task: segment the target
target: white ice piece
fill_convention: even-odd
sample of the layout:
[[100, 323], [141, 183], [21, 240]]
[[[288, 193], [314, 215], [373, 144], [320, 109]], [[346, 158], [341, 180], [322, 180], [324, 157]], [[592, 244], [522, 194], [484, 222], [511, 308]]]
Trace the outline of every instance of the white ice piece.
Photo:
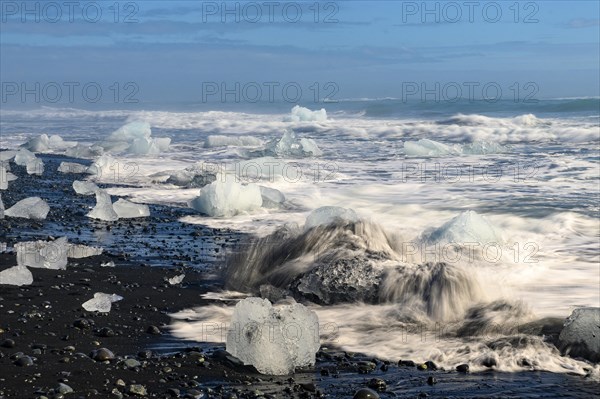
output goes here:
[[250, 211], [262, 207], [262, 199], [261, 192], [258, 185], [253, 184], [243, 185], [232, 180], [221, 181], [223, 179], [218, 179], [200, 190], [200, 195], [190, 202], [190, 206], [195, 209], [210, 216], [221, 217], [230, 217], [245, 211]]
[[12, 160], [15, 156], [17, 152], [17, 151], [12, 150], [8, 150], [6, 151], [0, 151], [0, 162], [4, 162]]
[[133, 218], [146, 217], [150, 216], [150, 211], [148, 205], [134, 203], [123, 199], [120, 199], [113, 204], [113, 208], [119, 218]]
[[279, 190], [263, 186], [259, 186], [262, 198], [262, 206], [266, 208], [277, 208], [281, 206], [285, 201], [285, 197]]
[[83, 258], [100, 255], [103, 253], [103, 248], [99, 247], [94, 247], [78, 244], [68, 244], [68, 250], [67, 254], [68, 258], [80, 259]]
[[32, 284], [33, 280], [32, 274], [27, 267], [23, 266], [16, 266], [0, 271], [0, 285], [4, 284], [9, 285], [14, 285], [19, 286], [28, 285]]
[[94, 158], [102, 155], [104, 151], [101, 146], [95, 145], [90, 146], [81, 144], [77, 144], [75, 147], [69, 148], [65, 151], [65, 155], [75, 158]]
[[75, 192], [80, 195], [90, 195], [95, 194], [97, 190], [99, 190], [98, 186], [92, 182], [84, 181], [79, 181], [75, 180], [72, 185]]
[[115, 170], [114, 170], [116, 163], [114, 158], [106, 154], [99, 157], [92, 163], [88, 169], [89, 174], [96, 175], [99, 180], [104, 177], [108, 179], [115, 174]]
[[29, 197], [19, 201], [10, 208], [6, 209], [4, 213], [6, 217], [16, 217], [30, 219], [41, 220], [45, 219], [50, 209], [48, 205], [45, 201], [38, 197]]
[[25, 143], [22, 147], [34, 152], [62, 151], [77, 145], [77, 142], [72, 142], [64, 141], [60, 136], [56, 135], [49, 136], [45, 134], [39, 136], [32, 139]]
[[21, 148], [16, 154], [14, 158], [15, 165], [16, 164], [20, 166], [26, 166], [28, 162], [32, 161], [36, 159], [36, 157], [34, 153], [24, 148]]
[[185, 274], [181, 274], [179, 275], [178, 275], [168, 279], [169, 284], [174, 285], [180, 284], [184, 279], [185, 278]]
[[58, 172], [64, 173], [79, 174], [87, 173], [88, 167], [85, 165], [77, 163], [69, 162], [61, 162], [60, 166], [59, 164]]
[[320, 346], [319, 339], [319, 325], [316, 313], [300, 304], [285, 305], [273, 307], [268, 299], [248, 298], [238, 302], [235, 308], [227, 336], [226, 350], [246, 364], [254, 366], [260, 373], [271, 375], [285, 375], [292, 374], [296, 368], [315, 365], [315, 355]]
[[471, 210], [461, 213], [438, 228], [424, 232], [422, 239], [429, 244], [458, 244], [462, 245], [466, 243], [478, 243], [482, 246], [489, 244], [496, 244], [501, 245], [504, 241], [501, 231], [494, 226], [484, 217]]
[[310, 109], [297, 105], [292, 108], [290, 116], [284, 118], [284, 121], [289, 122], [322, 122], [327, 120], [327, 114], [325, 109], [323, 108], [319, 110], [311, 111]]
[[28, 174], [33, 175], [42, 175], [44, 170], [44, 164], [42, 160], [38, 158], [35, 158], [28, 161], [27, 160], [26, 166], [26, 170]]
[[298, 139], [294, 132], [286, 130], [280, 139], [273, 140], [266, 145], [266, 152], [274, 154], [283, 157], [291, 156], [298, 157], [321, 156], [323, 152], [319, 149], [314, 140], [305, 138]]
[[307, 216], [304, 227], [305, 230], [321, 225], [327, 225], [337, 221], [351, 222], [355, 222], [359, 220], [359, 217], [353, 209], [334, 206], [325, 206], [316, 209]]
[[83, 303], [82, 306], [85, 310], [91, 312], [96, 311], [104, 313], [110, 312], [112, 303], [119, 301], [124, 298], [120, 296], [115, 294], [109, 294], [98, 292], [95, 293], [93, 298]]
[[52, 241], [37, 241], [16, 243], [14, 247], [17, 253], [17, 264], [20, 266], [27, 266], [37, 268], [42, 268], [58, 270], [66, 269], [68, 250], [69, 245], [65, 236]]
[[96, 199], [96, 206], [86, 216], [96, 219], [107, 221], [114, 221], [118, 220], [118, 216], [114, 209], [112, 204], [112, 200], [109, 194], [105, 190], [99, 189], [95, 191]]
[[249, 136], [232, 136], [216, 135], [208, 136], [204, 144], [204, 147], [209, 148], [228, 146], [237, 146], [241, 147], [246, 146], [259, 146], [263, 144], [262, 140], [255, 137]]
[[109, 262], [101, 263], [100, 266], [103, 267], [115, 267], [115, 263], [112, 261], [107, 261]]

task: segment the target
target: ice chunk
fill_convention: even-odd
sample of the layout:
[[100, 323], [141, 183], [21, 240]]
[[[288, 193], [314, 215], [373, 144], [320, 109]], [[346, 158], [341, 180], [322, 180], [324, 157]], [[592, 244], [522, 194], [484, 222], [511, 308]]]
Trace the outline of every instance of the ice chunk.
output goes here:
[[107, 261], [109, 262], [101, 263], [100, 266], [103, 267], [115, 267], [115, 263], [112, 261]]
[[114, 221], [118, 220], [118, 216], [113, 207], [111, 198], [109, 194], [105, 191], [101, 189], [97, 189], [95, 193], [96, 197], [96, 206], [86, 216], [96, 219], [107, 221]]
[[457, 155], [461, 154], [460, 148], [456, 146], [451, 146], [428, 139], [422, 139], [415, 142], [408, 141], [404, 143], [404, 150], [406, 155], [413, 156], [418, 156], [429, 157], [434, 156]]
[[204, 144], [204, 148], [210, 148], [226, 146], [259, 146], [263, 144], [262, 140], [255, 137], [249, 136], [230, 136], [216, 135], [208, 136]]
[[262, 200], [262, 206], [266, 208], [279, 208], [285, 201], [285, 197], [280, 191], [275, 189], [262, 186], [259, 186], [261, 194]]
[[141, 121], [134, 121], [119, 128], [109, 135], [108, 140], [113, 141], [121, 141], [130, 142], [136, 139], [141, 138], [149, 138], [151, 135], [151, 127], [149, 123]]
[[600, 308], [594, 307], [588, 307], [584, 308], [576, 308], [566, 320], [563, 328], [559, 336], [559, 346], [562, 351], [574, 357], [582, 357], [596, 363], [600, 361]]
[[44, 241], [23, 242], [15, 244], [15, 249], [17, 252], [17, 264], [21, 266], [26, 266], [38, 268], [56, 269], [54, 270], [66, 269], [67, 264], [68, 246], [67, 238], [63, 237], [50, 242]]
[[27, 160], [26, 166], [26, 170], [28, 174], [33, 175], [42, 175], [44, 170], [44, 165], [42, 160], [38, 158], [35, 158], [28, 161]]
[[96, 159], [90, 166], [88, 169], [88, 173], [95, 175], [99, 178], [101, 178], [104, 176], [108, 178], [114, 174], [115, 159], [109, 155], [105, 154]]
[[17, 179], [17, 177], [11, 173], [9, 172], [7, 168], [1, 165], [0, 166], [0, 190], [7, 190], [8, 188], [8, 182], [12, 181]]
[[103, 252], [103, 248], [99, 247], [94, 247], [78, 244], [68, 244], [68, 250], [67, 254], [68, 258], [72, 258], [79, 259], [94, 256], [101, 255]]
[[83, 303], [82, 306], [85, 310], [91, 312], [96, 311], [105, 313], [110, 312], [112, 303], [119, 301], [124, 298], [120, 296], [115, 294], [109, 294], [98, 292], [95, 293], [93, 298]]
[[0, 195], [0, 219], [4, 219], [5, 215], [4, 217], [5, 208], [2, 200], [1, 193]]
[[275, 155], [283, 157], [290, 156], [298, 157], [317, 156], [323, 155], [321, 151], [312, 139], [298, 139], [294, 132], [286, 130], [281, 138], [273, 140], [268, 143], [264, 152], [268, 155]]
[[0, 151], [0, 162], [4, 162], [9, 161], [13, 159], [17, 153], [17, 151], [10, 150], [8, 151]]
[[79, 174], [87, 173], [88, 167], [85, 165], [77, 163], [69, 162], [61, 162], [60, 166], [59, 164], [58, 172], [64, 173]]
[[21, 148], [16, 154], [14, 158], [14, 161], [17, 165], [22, 166], [26, 166], [28, 162], [35, 160], [36, 158], [35, 154], [28, 150], [24, 148]]
[[113, 208], [119, 218], [131, 218], [146, 217], [150, 216], [150, 211], [147, 205], [133, 203], [124, 199], [120, 199], [113, 204]]
[[14, 285], [18, 286], [29, 285], [33, 283], [33, 277], [31, 272], [24, 266], [16, 266], [0, 271], [0, 285], [4, 284], [9, 285]]
[[232, 318], [230, 328], [227, 335], [226, 350], [246, 364], [254, 366], [260, 373], [272, 375], [286, 375], [291, 374], [299, 367], [313, 366], [315, 362], [315, 355], [320, 346], [318, 318], [315, 312], [300, 304], [285, 305], [273, 307], [267, 299], [253, 298], [247, 298], [237, 303]]
[[478, 243], [482, 246], [489, 244], [502, 244], [504, 240], [501, 232], [495, 227], [484, 217], [470, 210], [460, 214], [436, 229], [427, 231], [422, 236], [422, 241], [431, 244], [447, 244], [454, 243], [458, 244], [471, 243]]
[[290, 116], [284, 118], [284, 121], [289, 122], [303, 122], [316, 121], [321, 122], [327, 120], [327, 114], [325, 109], [315, 110], [317, 111], [311, 111], [310, 109], [297, 105], [292, 108]]
[[79, 181], [75, 180], [72, 185], [74, 190], [77, 194], [84, 195], [90, 195], [95, 194], [97, 190], [99, 190], [98, 186], [92, 182], [84, 181]]
[[219, 179], [214, 182], [204, 187], [200, 191], [200, 196], [189, 203], [191, 207], [201, 212], [210, 216], [223, 217], [230, 217], [245, 211], [250, 211], [262, 207], [262, 199], [261, 192], [258, 186], [253, 184], [243, 185], [231, 180], [223, 181]]
[[209, 172], [204, 164], [197, 164], [180, 171], [171, 172], [166, 182], [172, 184], [188, 188], [200, 188], [215, 181], [216, 179], [216, 175]]
[[50, 209], [48, 205], [45, 201], [38, 197], [29, 197], [20, 201], [15, 204], [10, 208], [5, 210], [5, 217], [15, 217], [31, 219], [42, 220], [46, 218], [48, 213]]
[[170, 138], [152, 138], [150, 124], [142, 121], [134, 121], [123, 126], [112, 133], [105, 141], [99, 144], [107, 151], [116, 152], [121, 152], [125, 151], [130, 153], [142, 155], [147, 154], [157, 154], [168, 149], [170, 145]]
[[76, 142], [72, 142], [64, 141], [61, 137], [57, 135], [48, 136], [45, 134], [43, 134], [30, 140], [21, 146], [33, 152], [38, 152], [59, 151], [76, 146], [77, 144]]
[[66, 150], [65, 153], [68, 156], [75, 158], [94, 158], [102, 155], [104, 151], [102, 147], [95, 145], [89, 146], [81, 144], [77, 144], [77, 145], [73, 147]]
[[185, 274], [181, 274], [168, 279], [169, 284], [174, 285], [180, 284], [184, 279], [185, 278]]
[[327, 225], [337, 221], [350, 222], [355, 222], [359, 220], [358, 216], [353, 209], [334, 206], [324, 206], [312, 211], [307, 217], [304, 227], [305, 231], [319, 225]]

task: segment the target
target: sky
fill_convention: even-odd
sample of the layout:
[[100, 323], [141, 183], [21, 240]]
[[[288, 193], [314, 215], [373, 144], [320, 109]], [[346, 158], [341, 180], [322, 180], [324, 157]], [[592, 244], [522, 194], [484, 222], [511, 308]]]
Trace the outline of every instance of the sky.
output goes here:
[[501, 93], [502, 98], [550, 98], [600, 96], [600, 1], [323, 1], [319, 2], [233, 1], [71, 1], [12, 1], [0, 0], [0, 70], [2, 89], [0, 105], [7, 107], [20, 103], [118, 103], [124, 107], [131, 102], [176, 104], [180, 103], [245, 102], [298, 99], [298, 103], [319, 102], [324, 99], [385, 98], [490, 97]]

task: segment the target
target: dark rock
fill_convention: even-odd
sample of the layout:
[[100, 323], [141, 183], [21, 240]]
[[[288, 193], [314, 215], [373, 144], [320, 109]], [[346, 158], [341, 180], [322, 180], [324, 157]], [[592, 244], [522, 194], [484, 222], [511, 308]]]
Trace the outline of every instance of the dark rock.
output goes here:
[[115, 333], [111, 328], [107, 327], [103, 327], [98, 331], [97, 335], [101, 337], [111, 337], [115, 336]]
[[468, 373], [469, 371], [469, 365], [467, 364], [461, 364], [457, 366], [456, 367], [456, 371], [462, 373]]
[[368, 388], [362, 388], [355, 392], [353, 399], [379, 399], [380, 397], [376, 392]]
[[111, 360], [115, 358], [115, 355], [109, 349], [105, 348], [100, 348], [98, 349], [93, 351], [90, 355], [91, 358], [97, 361], [102, 361]]
[[149, 334], [155, 335], [159, 335], [161, 334], [161, 330], [156, 326], [152, 325], [146, 329], [146, 332]]
[[490, 368], [498, 365], [498, 360], [496, 355], [494, 354], [488, 354], [488, 355], [484, 357], [481, 361], [481, 364], [486, 367]]
[[311, 383], [301, 383], [299, 384], [302, 389], [309, 392], [316, 392], [317, 389], [314, 383], [310, 382]]
[[73, 326], [80, 329], [91, 329], [91, 328], [93, 324], [94, 323], [89, 320], [84, 318], [79, 318], [81, 319], [78, 319], [73, 322]]
[[437, 379], [435, 377], [431, 376], [429, 376], [427, 380], [427, 384], [430, 385], [435, 385], [437, 383]]
[[15, 341], [11, 339], [6, 339], [2, 342], [1, 346], [7, 348], [14, 348], [16, 345]]
[[377, 378], [373, 378], [368, 382], [367, 386], [377, 391], [382, 392], [386, 390], [386, 382], [382, 379]]
[[22, 367], [32, 366], [34, 363], [32, 358], [28, 356], [21, 356], [13, 363], [16, 365]]
[[436, 370], [438, 370], [438, 368], [436, 364], [434, 362], [430, 361], [426, 361], [425, 364], [427, 367], [427, 369], [435, 371]]
[[410, 360], [401, 360], [398, 362], [398, 366], [409, 367], [415, 367], [416, 365], [414, 361]]

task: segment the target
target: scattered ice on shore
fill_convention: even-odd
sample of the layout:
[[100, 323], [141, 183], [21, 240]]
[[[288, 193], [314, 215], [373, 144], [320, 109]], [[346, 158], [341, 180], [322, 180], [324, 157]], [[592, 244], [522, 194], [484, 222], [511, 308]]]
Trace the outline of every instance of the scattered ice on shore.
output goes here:
[[65, 236], [52, 241], [36, 241], [16, 243], [14, 247], [17, 253], [17, 264], [20, 266], [27, 266], [37, 268], [42, 268], [58, 270], [66, 269], [67, 263], [68, 247], [69, 245]]
[[246, 146], [259, 146], [263, 144], [262, 140], [255, 137], [249, 136], [232, 136], [216, 135], [208, 136], [204, 144], [204, 148], [212, 148], [226, 146], [237, 146], [241, 147]]
[[304, 230], [308, 230], [316, 226], [330, 224], [336, 221], [355, 222], [359, 220], [359, 217], [353, 209], [334, 206], [325, 206], [314, 210], [307, 216], [304, 227]]
[[76, 146], [78, 142], [72, 142], [64, 141], [60, 136], [56, 135], [49, 136], [45, 134], [43, 134], [30, 140], [21, 146], [33, 152], [38, 152], [61, 151]]
[[103, 248], [99, 247], [94, 247], [78, 244], [68, 244], [68, 250], [67, 254], [68, 258], [80, 259], [83, 258], [100, 255], [103, 253]]
[[319, 339], [319, 325], [316, 313], [298, 303], [274, 307], [267, 299], [253, 298], [247, 298], [238, 302], [234, 310], [227, 336], [226, 348], [229, 353], [238, 358], [245, 364], [254, 366], [260, 373], [271, 375], [288, 375], [294, 373], [296, 368], [315, 365], [315, 355], [320, 346]]
[[504, 240], [501, 232], [495, 227], [484, 217], [478, 214], [474, 211], [469, 210], [461, 213], [438, 228], [425, 231], [422, 236], [422, 241], [431, 244], [448, 244], [455, 243], [459, 244], [470, 243], [478, 243], [483, 246], [487, 244], [502, 244]]
[[322, 151], [319, 149], [314, 140], [304, 138], [298, 139], [294, 132], [286, 130], [281, 138], [273, 140], [268, 143], [264, 152], [268, 155], [275, 155], [283, 157], [293, 156], [294, 157], [301, 157], [318, 156], [322, 155]]
[[168, 279], [169, 284], [171, 285], [175, 285], [179, 284], [184, 280], [185, 276], [185, 274], [182, 274], [178, 275]]
[[85, 310], [91, 312], [96, 311], [104, 313], [110, 312], [113, 303], [119, 301], [124, 298], [120, 296], [115, 294], [107, 294], [98, 292], [95, 293], [93, 298], [83, 303], [82, 306]]
[[36, 159], [36, 157], [34, 153], [24, 148], [21, 148], [16, 154], [14, 158], [14, 161], [16, 165], [23, 166], [27, 166], [27, 163]]
[[99, 189], [95, 191], [96, 199], [96, 204], [94, 208], [86, 216], [88, 217], [105, 221], [114, 221], [118, 220], [118, 216], [113, 207], [112, 200], [109, 194], [105, 190]]
[[566, 320], [563, 328], [559, 336], [559, 346], [562, 351], [573, 357], [582, 357], [594, 362], [600, 362], [600, 308], [588, 307], [575, 309], [572, 313]]
[[321, 122], [327, 120], [327, 115], [326, 111], [323, 107], [319, 110], [311, 111], [310, 109], [296, 105], [291, 109], [291, 115], [284, 118], [284, 122]]
[[230, 217], [245, 211], [250, 211], [262, 207], [262, 199], [261, 192], [258, 185], [253, 184], [243, 185], [231, 180], [222, 181], [219, 179], [200, 189], [200, 196], [191, 201], [189, 205], [193, 208], [202, 213], [215, 217]]
[[29, 285], [33, 283], [33, 278], [32, 274], [27, 267], [23, 266], [15, 266], [10, 268], [0, 271], [0, 284], [21, 286], [25, 285]]
[[26, 166], [26, 170], [28, 174], [33, 175], [42, 175], [44, 170], [44, 164], [42, 160], [38, 158], [35, 158], [28, 161], [27, 160]]
[[122, 199], [120, 199], [113, 204], [113, 208], [119, 218], [133, 218], [146, 217], [150, 216], [150, 211], [148, 206], [143, 204], [138, 204]]
[[88, 169], [89, 168], [85, 165], [77, 163], [69, 162], [61, 162], [58, 169], [57, 170], [62, 173], [79, 174], [87, 173]]
[[262, 200], [262, 206], [266, 208], [279, 208], [285, 201], [285, 197], [279, 190], [263, 186], [259, 186], [261, 194]]
[[115, 263], [112, 261], [107, 261], [109, 262], [101, 263], [100, 266], [103, 267], [115, 267]]
[[90, 195], [95, 194], [97, 190], [99, 190], [98, 186], [92, 182], [84, 181], [79, 181], [75, 180], [72, 185], [75, 192], [80, 195]]
[[46, 218], [48, 213], [50, 209], [48, 205], [45, 201], [38, 197], [29, 197], [20, 201], [15, 204], [10, 208], [6, 209], [4, 213], [6, 217], [16, 217], [29, 219], [42, 220]]

